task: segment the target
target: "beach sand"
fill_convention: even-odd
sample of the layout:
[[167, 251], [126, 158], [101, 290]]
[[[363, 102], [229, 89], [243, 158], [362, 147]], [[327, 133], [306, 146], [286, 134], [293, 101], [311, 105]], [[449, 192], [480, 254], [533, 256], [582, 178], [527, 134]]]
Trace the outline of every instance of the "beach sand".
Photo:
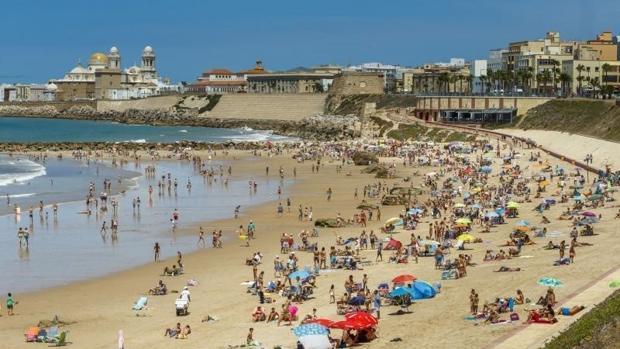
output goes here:
[[[258, 268], [265, 271], [266, 281], [273, 279], [273, 258], [279, 251], [279, 237], [284, 232], [296, 235], [302, 230], [311, 228], [311, 223], [297, 221], [297, 205], [313, 206], [314, 218], [342, 216], [351, 217], [361, 199], [362, 186], [378, 181], [370, 175], [360, 174], [361, 167], [345, 165], [342, 173], [336, 174], [336, 162], [325, 161], [318, 175], [311, 172], [311, 162], [297, 163], [287, 155], [271, 157], [254, 157], [246, 153], [237, 153], [239, 157], [232, 165], [235, 173], [253, 173], [264, 177], [266, 164], [271, 168], [270, 176], [277, 181], [277, 168], [282, 165], [290, 179], [293, 166], [297, 169], [297, 180], [283, 195], [283, 203], [290, 195], [292, 202], [292, 213], [277, 218], [275, 203], [264, 204], [242, 214], [239, 218], [204, 223], [205, 230], [223, 229], [229, 238], [222, 249], [206, 249], [184, 256], [185, 274], [178, 277], [160, 277], [163, 267], [175, 263], [171, 260], [146, 265], [104, 277], [27, 294], [17, 294], [16, 316], [9, 317], [4, 314], [0, 319], [0, 348], [34, 348], [42, 344], [24, 344], [23, 330], [43, 319], [51, 319], [57, 314], [62, 321], [70, 321], [68, 338], [74, 348], [116, 348], [117, 330], [124, 330], [126, 348], [222, 348], [243, 343], [249, 327], [254, 327], [254, 337], [268, 348], [278, 345], [294, 349], [296, 340], [289, 327], [250, 322], [250, 313], [258, 304], [258, 298], [247, 294], [242, 282], [252, 279], [252, 270], [243, 262], [257, 250], [264, 254], [264, 263]], [[555, 290], [559, 302], [596, 281], [604, 274], [617, 267], [620, 238], [616, 233], [614, 216], [617, 208], [596, 209], [604, 218], [594, 228], [599, 235], [579, 239], [595, 246], [577, 248], [576, 264], [556, 268], [552, 263], [557, 257], [557, 251], [547, 251], [542, 248], [550, 239], [535, 239], [537, 245], [525, 246], [522, 255], [532, 257], [493, 262], [481, 262], [486, 249], [496, 250], [506, 241], [515, 221], [495, 228], [489, 234], [478, 234], [479, 227], [473, 230], [485, 243], [467, 245], [478, 266], [468, 268], [468, 276], [458, 280], [441, 281], [432, 257], [421, 257], [418, 264], [374, 264], [357, 271], [338, 270], [326, 272], [318, 278], [313, 299], [301, 304], [299, 313], [302, 318], [316, 307], [319, 317], [338, 319], [335, 305], [329, 303], [328, 291], [331, 284], [335, 285], [337, 298], [343, 293], [345, 278], [351, 274], [359, 281], [366, 272], [371, 288], [402, 273], [412, 273], [422, 280], [442, 283], [441, 293], [433, 299], [416, 302], [411, 308], [412, 314], [390, 316], [398, 307], [383, 307], [378, 334], [380, 338], [365, 346], [369, 348], [402, 348], [493, 347], [512, 335], [527, 335], [527, 331], [515, 332], [523, 327], [521, 323], [493, 325], [477, 325], [465, 319], [468, 315], [470, 289], [475, 288], [480, 295], [480, 304], [501, 297], [514, 296], [517, 289], [523, 290], [525, 296], [535, 301], [547, 290], [535, 282], [542, 276], [557, 277], [566, 285]], [[191, 288], [192, 299], [189, 316], [176, 317], [174, 311], [175, 294], [149, 297], [148, 309], [137, 314], [131, 310], [132, 303], [162, 278], [171, 290], [181, 290], [189, 278], [200, 280], [200, 285]], [[352, 227], [321, 230], [318, 247], [335, 245], [336, 236], [348, 237], [359, 236], [364, 227]], [[555, 220], [564, 208], [557, 204], [544, 214], [553, 221], [547, 227], [549, 231], [561, 231], [562, 235], [552, 241], [569, 240], [569, 222]], [[257, 238], [249, 248], [243, 246], [232, 231], [240, 224], [247, 225], [250, 219], [257, 223]], [[191, 325], [193, 333], [185, 341], [164, 337], [164, 330], [178, 323]], [[388, 184], [399, 183], [416, 169], [423, 173], [437, 169], [404, 167], [399, 162], [396, 179], [380, 180]], [[538, 225], [540, 218], [532, 209], [536, 203], [522, 205], [520, 218]], [[401, 205], [381, 208], [383, 221], [401, 212]], [[298, 251], [301, 266], [312, 264], [312, 254]], [[521, 272], [495, 273], [501, 265], [523, 268]], [[414, 233], [424, 237], [428, 230], [427, 217]], [[383, 223], [375, 220], [365, 229], [377, 232]], [[325, 192], [329, 186], [334, 190], [333, 199], [327, 203]], [[216, 322], [200, 322], [207, 314], [219, 318]], [[408, 232], [394, 235], [405, 243], [409, 241]], [[374, 261], [375, 251], [361, 251], [369, 260]], [[274, 305], [277, 310], [284, 299], [276, 295]], [[184, 233], [197, 235], [197, 228], [187, 228]], [[526, 314], [520, 305], [517, 310], [523, 321]], [[354, 200], [353, 193], [356, 187], [360, 192], [360, 198]], [[558, 163], [554, 158], [543, 156], [553, 164]], [[384, 260], [389, 259], [390, 251], [384, 251]], [[402, 342], [389, 342], [399, 336]], [[460, 252], [452, 250], [452, 259]], [[601, 300], [607, 295], [601, 290]], [[520, 161], [527, 166], [525, 157]]]

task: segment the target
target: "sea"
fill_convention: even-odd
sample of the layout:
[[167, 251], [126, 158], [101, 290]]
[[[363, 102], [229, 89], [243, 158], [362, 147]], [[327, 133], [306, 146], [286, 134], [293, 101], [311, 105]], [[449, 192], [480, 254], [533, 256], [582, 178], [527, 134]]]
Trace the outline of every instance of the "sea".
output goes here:
[[[51, 157], [44, 158], [10, 154], [0, 154], [0, 273], [3, 277], [0, 286], [0, 294], [30, 292], [113, 273], [151, 262], [153, 245], [157, 241], [162, 247], [162, 258], [174, 256], [177, 252], [187, 253], [197, 250], [198, 234], [179, 234], [181, 230], [203, 224], [208, 236], [213, 229], [221, 228], [229, 232], [236, 227], [215, 227], [208, 222], [233, 217], [236, 206], [240, 206], [241, 216], [252, 206], [274, 201], [274, 213], [277, 200], [283, 200], [294, 179], [281, 180], [275, 176], [236, 174], [233, 166], [229, 181], [225, 183], [226, 174], [209, 181], [199, 174], [190, 162], [171, 160], [130, 162], [121, 168], [105, 161], [81, 160]], [[0, 118], [0, 142], [118, 141], [137, 140], [151, 141], [157, 139], [167, 142], [188, 139], [207, 141], [250, 140], [279, 139], [276, 135], [247, 129], [234, 130], [185, 127], [136, 126], [103, 122], [15, 118]], [[109, 204], [107, 212], [94, 211], [91, 215], [86, 214], [85, 196], [91, 183], [100, 191], [104, 180], [112, 181], [112, 189], [118, 204], [117, 220], [119, 224], [118, 238], [112, 241], [110, 233], [99, 233], [104, 220], [109, 226], [113, 211]], [[178, 182], [177, 190], [159, 190], [157, 184], [162, 175], [169, 175]], [[30, 229], [29, 247], [20, 244], [16, 233], [20, 227]], [[207, 166], [214, 169], [227, 168], [229, 164], [225, 161], [209, 161]], [[145, 166], [156, 166], [156, 178], [143, 176]], [[174, 227], [170, 221], [175, 208], [181, 214], [178, 224]], [[54, 215], [52, 206], [58, 202], [58, 216]], [[138, 197], [142, 203], [134, 209], [133, 203]], [[254, 192], [249, 184], [255, 181], [258, 189]], [[33, 218], [29, 217], [29, 207], [33, 207]], [[15, 214], [15, 207], [20, 207], [21, 214]], [[278, 187], [282, 188], [282, 196], [278, 196]], [[240, 218], [239, 225], [249, 223]], [[155, 189], [149, 196], [149, 185]], [[44, 207], [39, 209], [40, 201]]]
[[220, 143], [232, 141], [238, 142], [247, 141], [285, 141], [295, 139], [289, 137], [278, 135], [268, 130], [256, 130], [246, 127], [232, 129], [228, 128], [191, 127], [181, 126], [157, 126], [117, 123], [119, 122], [41, 118], [11, 117], [0, 117], [0, 142], [13, 142], [17, 143], [40, 142], [102, 142], [171, 143], [184, 140]]

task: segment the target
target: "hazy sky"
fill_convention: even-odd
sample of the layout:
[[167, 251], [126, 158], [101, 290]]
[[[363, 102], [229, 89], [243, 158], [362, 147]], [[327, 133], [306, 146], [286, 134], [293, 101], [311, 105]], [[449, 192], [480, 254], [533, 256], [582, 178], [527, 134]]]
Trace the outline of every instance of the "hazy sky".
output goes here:
[[33, 0], [29, 1], [3, 1], [0, 5], [0, 22], [2, 26], [0, 37], [0, 82], [44, 82], [51, 78], [60, 78], [80, 60], [85, 64], [93, 51], [107, 52], [112, 45], [120, 49], [124, 68], [140, 61], [140, 52], [145, 45], [152, 45], [157, 55], [156, 65], [161, 75], [170, 77], [175, 81], [191, 81], [206, 68], [224, 67], [234, 70], [249, 69], [259, 57], [267, 68], [273, 70], [330, 63], [343, 65], [374, 61], [405, 65], [415, 65], [427, 62], [446, 61], [451, 57], [486, 58], [489, 49], [506, 46], [507, 41], [541, 38], [548, 31], [560, 31], [563, 39], [587, 39], [604, 30], [620, 31], [620, 0], [435, 0], [431, 1], [401, 0], [368, 1], [364, 0], [295, 0], [229, 1], [194, 0], [104, 0], [98, 1], [56, 0]]

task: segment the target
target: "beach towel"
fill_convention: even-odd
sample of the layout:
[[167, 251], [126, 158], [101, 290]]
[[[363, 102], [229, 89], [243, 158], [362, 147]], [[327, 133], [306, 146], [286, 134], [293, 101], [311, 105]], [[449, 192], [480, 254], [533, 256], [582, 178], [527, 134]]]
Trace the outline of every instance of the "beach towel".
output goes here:
[[188, 281], [187, 279], [186, 285], [189, 286], [196, 286], [200, 283], [197, 280], [193, 279], [189, 279]]
[[40, 329], [39, 327], [33, 326], [34, 327], [29, 327], [25, 332], [24, 334], [26, 342], [35, 342], [37, 339]]
[[144, 309], [146, 307], [148, 300], [149, 299], [145, 296], [142, 296], [136, 301], [132, 308], [132, 309], [137, 311], [140, 310]]

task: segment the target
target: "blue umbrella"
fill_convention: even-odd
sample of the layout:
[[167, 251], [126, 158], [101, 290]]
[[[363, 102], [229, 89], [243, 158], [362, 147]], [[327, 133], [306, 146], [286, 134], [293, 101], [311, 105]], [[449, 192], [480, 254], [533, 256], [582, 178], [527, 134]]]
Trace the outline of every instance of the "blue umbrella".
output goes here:
[[479, 171], [484, 173], [488, 173], [487, 174], [492, 172], [492, 168], [489, 166], [482, 166]]
[[308, 324], [304, 324], [294, 328], [292, 330], [296, 337], [301, 337], [311, 335], [328, 335], [329, 333], [328, 329], [324, 326], [316, 323], [310, 323]]
[[294, 280], [298, 277], [301, 279], [299, 280], [304, 280], [310, 277], [311, 275], [310, 273], [304, 270], [300, 270], [289, 274], [289, 278], [292, 280]]
[[490, 211], [492, 212], [487, 212], [485, 215], [485, 217], [492, 218], [496, 218], [500, 216], [497, 212], [494, 212]]
[[538, 284], [543, 286], [550, 287], [559, 287], [563, 286], [563, 283], [559, 280], [555, 278], [548, 277], [544, 277], [538, 280]]
[[530, 224], [529, 222], [525, 220], [523, 220], [519, 221], [516, 225], [517, 226], [529, 226]]

